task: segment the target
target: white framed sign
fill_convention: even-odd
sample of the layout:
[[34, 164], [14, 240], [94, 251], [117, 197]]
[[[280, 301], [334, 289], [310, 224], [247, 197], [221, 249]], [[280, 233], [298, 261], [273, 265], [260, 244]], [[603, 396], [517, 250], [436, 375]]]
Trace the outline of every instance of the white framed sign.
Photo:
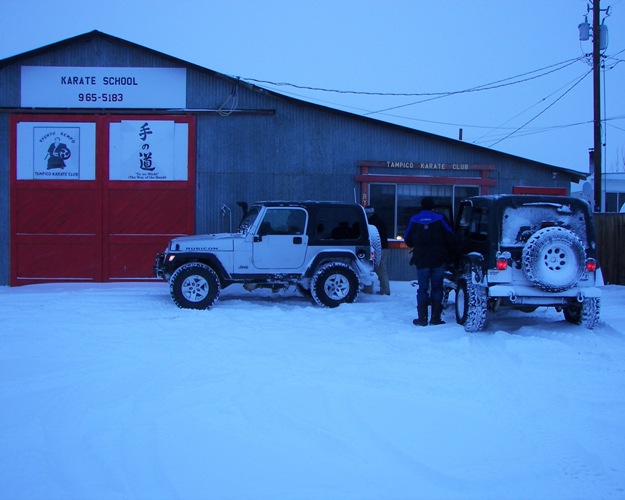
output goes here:
[[21, 66], [21, 107], [34, 108], [119, 108], [182, 109], [186, 108], [186, 68], [104, 67], [68, 67], [46, 66]]
[[109, 127], [109, 179], [116, 181], [184, 181], [188, 180], [188, 124], [165, 120], [125, 120], [118, 123], [111, 123]]
[[21, 180], [95, 180], [95, 123], [47, 122], [19, 122], [17, 128], [16, 179]]

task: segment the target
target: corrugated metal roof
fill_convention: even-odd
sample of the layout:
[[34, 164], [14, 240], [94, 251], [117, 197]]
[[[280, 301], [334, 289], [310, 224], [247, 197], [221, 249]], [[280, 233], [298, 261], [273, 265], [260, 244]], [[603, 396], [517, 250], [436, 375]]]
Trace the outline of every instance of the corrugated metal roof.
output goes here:
[[[123, 39], [95, 30], [89, 32], [57, 42], [20, 54], [0, 60], [0, 68], [19, 63], [24, 60], [37, 56], [43, 55], [47, 52], [97, 39], [106, 40], [116, 44], [121, 44], [138, 49], [168, 61], [174, 66], [181, 66], [205, 73], [229, 83], [244, 87], [252, 92], [256, 92], [297, 105], [319, 110], [339, 116], [372, 124], [378, 127], [400, 130], [425, 139], [432, 139], [458, 147], [466, 148], [482, 154], [486, 153], [510, 160], [516, 159], [536, 166], [550, 169], [554, 171], [565, 173], [571, 177], [573, 182], [586, 179], [590, 174], [544, 163], [457, 140], [404, 126], [383, 121], [375, 118], [358, 115], [333, 108], [293, 98], [215, 71]], [[203, 109], [186, 109], [181, 111], [197, 113], [204, 111], [215, 111], [215, 109], [201, 108]]]

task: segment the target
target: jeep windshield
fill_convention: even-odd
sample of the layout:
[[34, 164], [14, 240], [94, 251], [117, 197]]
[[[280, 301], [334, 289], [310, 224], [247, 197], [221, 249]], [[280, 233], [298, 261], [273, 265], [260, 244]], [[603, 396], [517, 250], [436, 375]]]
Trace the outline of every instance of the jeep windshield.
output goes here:
[[249, 211], [245, 214], [240, 223], [238, 228], [238, 232], [246, 235], [248, 231], [255, 221], [260, 211], [261, 206], [252, 206]]
[[547, 227], [556, 226], [568, 229], [578, 236], [585, 246], [587, 241], [586, 222], [586, 215], [583, 210], [566, 205], [554, 203], [528, 203], [523, 205], [506, 207], [503, 211], [501, 244], [505, 246], [523, 246], [532, 234], [541, 229]]

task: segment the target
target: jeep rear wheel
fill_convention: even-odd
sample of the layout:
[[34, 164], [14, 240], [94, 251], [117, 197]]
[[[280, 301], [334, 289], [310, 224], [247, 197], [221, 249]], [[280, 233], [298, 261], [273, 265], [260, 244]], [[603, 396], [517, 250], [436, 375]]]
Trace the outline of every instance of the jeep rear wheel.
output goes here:
[[600, 315], [600, 298], [586, 298], [582, 304], [569, 305], [563, 310], [565, 319], [572, 324], [581, 325], [591, 330], [598, 323]]
[[566, 290], [574, 286], [579, 280], [583, 272], [585, 253], [583, 243], [573, 232], [561, 227], [547, 227], [536, 232], [530, 237], [522, 252], [523, 269], [529, 281], [541, 290], [552, 292], [558, 292]]
[[487, 302], [487, 296], [485, 287], [478, 285], [472, 283], [463, 278], [457, 283], [455, 309], [457, 323], [464, 326], [466, 332], [472, 332], [481, 331], [484, 327], [486, 322]]
[[332, 308], [337, 307], [342, 303], [351, 303], [355, 301], [359, 293], [360, 286], [360, 282], [358, 277], [354, 270], [348, 265], [343, 263], [330, 263], [322, 266], [316, 271], [312, 279], [310, 288], [313, 299], [319, 306]]
[[220, 282], [214, 270], [205, 264], [197, 262], [192, 262], [183, 265], [176, 270], [172, 275], [170, 279], [170, 294], [173, 301], [178, 307], [186, 309], [209, 309], [217, 300], [220, 293]]

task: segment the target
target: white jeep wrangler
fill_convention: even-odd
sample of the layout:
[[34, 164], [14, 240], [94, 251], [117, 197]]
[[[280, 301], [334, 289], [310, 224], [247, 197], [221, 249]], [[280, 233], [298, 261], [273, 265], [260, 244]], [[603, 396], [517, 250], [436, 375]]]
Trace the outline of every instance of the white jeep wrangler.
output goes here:
[[211, 234], [180, 237], [171, 240], [165, 252], [157, 255], [154, 270], [156, 277], [169, 280], [171, 298], [180, 308], [209, 309], [218, 299], [221, 289], [235, 283], [242, 284], [245, 289], [268, 288], [277, 291], [293, 286], [321, 306], [336, 307], [342, 303], [350, 303], [356, 300], [362, 287], [373, 285], [374, 269], [381, 257], [381, 240], [375, 226], [369, 225], [363, 206], [351, 203], [309, 201], [294, 202], [271, 201], [254, 203], [244, 216], [236, 233]]
[[564, 318], [569, 322], [592, 329], [599, 322], [602, 279], [596, 258], [597, 253], [593, 219], [589, 204], [578, 198], [553, 196], [511, 195], [493, 195], [469, 198], [461, 202], [455, 225], [455, 229], [460, 241], [458, 260], [448, 274], [445, 287], [447, 297], [452, 289], [456, 292], [455, 310], [457, 323], [463, 325], [466, 331], [481, 331], [486, 323], [487, 311], [495, 312], [501, 308], [512, 308], [531, 313], [540, 306], [553, 307], [564, 314]]

